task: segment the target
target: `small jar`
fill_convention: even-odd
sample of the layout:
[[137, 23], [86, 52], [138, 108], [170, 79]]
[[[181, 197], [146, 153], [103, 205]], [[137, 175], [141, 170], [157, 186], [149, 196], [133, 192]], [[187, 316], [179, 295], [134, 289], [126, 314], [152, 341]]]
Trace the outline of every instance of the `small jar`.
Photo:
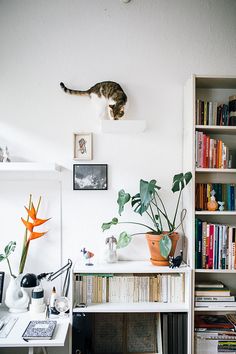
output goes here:
[[229, 125], [232, 126], [236, 126], [236, 95], [234, 95], [229, 97]]
[[105, 254], [105, 261], [108, 263], [114, 263], [118, 261], [117, 250], [117, 241], [115, 237], [113, 236], [106, 238], [105, 245], [106, 245]]

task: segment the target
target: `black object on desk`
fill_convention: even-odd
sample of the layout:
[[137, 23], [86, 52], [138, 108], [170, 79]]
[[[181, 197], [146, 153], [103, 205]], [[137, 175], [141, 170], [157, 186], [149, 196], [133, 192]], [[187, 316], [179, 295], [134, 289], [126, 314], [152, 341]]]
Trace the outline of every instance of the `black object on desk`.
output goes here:
[[0, 305], [2, 302], [3, 292], [4, 278], [5, 274], [4, 272], [0, 272]]

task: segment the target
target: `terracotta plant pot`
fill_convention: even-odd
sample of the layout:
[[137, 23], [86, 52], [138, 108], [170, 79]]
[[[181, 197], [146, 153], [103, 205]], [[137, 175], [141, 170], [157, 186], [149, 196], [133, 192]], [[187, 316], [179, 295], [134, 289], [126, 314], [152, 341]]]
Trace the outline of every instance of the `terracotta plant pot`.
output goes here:
[[[160, 248], [159, 243], [162, 238], [164, 233], [165, 234], [169, 232], [164, 232], [163, 234], [159, 235], [152, 233], [146, 233], [146, 237], [151, 256], [150, 260], [153, 265], [160, 266], [168, 266], [169, 264], [169, 260], [163, 257], [160, 252]], [[169, 256], [174, 256], [178, 240], [179, 240], [179, 235], [177, 232], [173, 232], [169, 237], [170, 237], [172, 242], [172, 246]]]

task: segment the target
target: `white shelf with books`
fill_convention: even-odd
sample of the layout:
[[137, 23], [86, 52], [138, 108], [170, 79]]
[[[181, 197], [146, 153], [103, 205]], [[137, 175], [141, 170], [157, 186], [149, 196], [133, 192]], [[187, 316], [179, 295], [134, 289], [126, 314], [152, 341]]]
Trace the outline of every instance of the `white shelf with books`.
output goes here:
[[152, 265], [149, 260], [144, 261], [119, 261], [115, 263], [94, 264], [93, 266], [88, 266], [81, 264], [75, 264], [73, 271], [73, 287], [72, 291], [73, 295], [73, 317], [78, 322], [82, 318], [89, 319], [91, 315], [93, 319], [97, 316], [102, 316], [114, 314], [121, 315], [137, 314], [149, 316], [154, 315], [168, 316], [169, 315], [179, 321], [180, 325], [179, 331], [184, 339], [185, 345], [184, 353], [191, 354], [190, 345], [190, 338], [186, 336], [190, 333], [187, 329], [191, 307], [191, 293], [192, 271], [190, 267], [184, 264], [178, 268], [160, 267]]
[[[235, 189], [236, 181], [236, 77], [213, 77], [193, 75], [185, 85], [184, 96], [184, 127], [183, 150], [183, 170], [192, 170], [193, 178], [191, 186], [185, 193], [183, 205], [188, 210], [188, 218], [186, 218], [185, 232], [189, 237], [189, 264], [194, 270], [194, 281], [192, 289], [192, 296], [193, 300], [191, 330], [194, 339], [194, 319], [194, 312], [209, 312], [213, 315], [214, 311], [225, 312], [236, 311], [235, 300], [236, 289], [234, 278], [236, 270], [236, 235], [235, 231], [236, 225], [236, 193]], [[194, 298], [196, 302], [195, 286], [199, 283], [208, 282], [220, 281], [230, 294], [221, 304], [215, 304], [215, 299], [209, 295], [214, 289], [214, 285], [209, 285], [208, 300], [209, 304], [205, 303], [194, 306]], [[215, 191], [216, 203], [208, 203], [213, 195]], [[233, 300], [234, 304], [228, 304], [229, 299]], [[192, 353], [194, 353], [194, 346], [192, 341]]]
[[94, 313], [98, 313], [96, 312], [102, 313], [127, 312], [133, 312], [138, 313], [142, 312], [149, 313], [153, 312], [157, 313], [164, 312], [188, 312], [189, 308], [184, 304], [178, 304], [162, 303], [158, 302], [154, 303], [147, 302], [145, 303], [129, 303], [125, 304], [117, 303], [95, 304], [91, 304], [85, 307], [74, 307], [73, 312], [81, 312], [88, 313], [86, 312]]
[[73, 303], [76, 311], [97, 312], [110, 312], [114, 311], [121, 312], [169, 312], [173, 311], [180, 312], [189, 310], [190, 300], [190, 296], [189, 291], [191, 279], [191, 269], [184, 264], [179, 268], [174, 269], [167, 267], [160, 267], [154, 266], [148, 261], [121, 261], [113, 264], [100, 264], [88, 267], [87, 265], [75, 266], [73, 270], [74, 298]]

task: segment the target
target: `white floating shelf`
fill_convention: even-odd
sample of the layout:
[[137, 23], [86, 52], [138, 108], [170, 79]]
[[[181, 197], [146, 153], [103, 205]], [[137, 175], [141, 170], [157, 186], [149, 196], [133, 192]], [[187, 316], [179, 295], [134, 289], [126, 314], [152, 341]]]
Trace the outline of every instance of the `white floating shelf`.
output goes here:
[[88, 266], [81, 264], [75, 264], [73, 271], [75, 273], [104, 274], [109, 273], [107, 274], [124, 273], [122, 274], [138, 273], [185, 273], [191, 270], [187, 265], [182, 265], [178, 268], [173, 269], [166, 266], [156, 266], [152, 265], [150, 261], [120, 261], [116, 263], [110, 264], [99, 264], [92, 266]]
[[26, 162], [10, 162], [8, 163], [0, 163], [0, 172], [55, 172], [60, 171], [60, 166], [54, 163], [46, 163]]
[[92, 304], [86, 307], [81, 308], [77, 307], [73, 308], [73, 312], [84, 312], [82, 313], [88, 312], [95, 313], [102, 312], [102, 313], [106, 312], [110, 313], [119, 312], [150, 312], [188, 312], [188, 306], [184, 303], [179, 304], [177, 303], [164, 303], [152, 302], [140, 303], [112, 303], [96, 304]]
[[236, 173], [236, 169], [234, 168], [230, 169], [210, 168], [196, 168], [195, 172], [196, 171], [198, 173], [210, 173], [214, 172], [215, 173]]
[[197, 125], [195, 126], [196, 130], [200, 130], [206, 132], [213, 133], [217, 134], [217, 133], [230, 135], [231, 134], [236, 134], [236, 126], [224, 126], [202, 125]]
[[104, 133], [124, 134], [133, 134], [143, 132], [146, 128], [146, 121], [144, 120], [127, 120], [123, 119], [125, 120], [102, 120], [101, 123], [101, 132]]
[[224, 216], [227, 215], [232, 216], [236, 215], [236, 211], [195, 211], [195, 215], [220, 215]]

